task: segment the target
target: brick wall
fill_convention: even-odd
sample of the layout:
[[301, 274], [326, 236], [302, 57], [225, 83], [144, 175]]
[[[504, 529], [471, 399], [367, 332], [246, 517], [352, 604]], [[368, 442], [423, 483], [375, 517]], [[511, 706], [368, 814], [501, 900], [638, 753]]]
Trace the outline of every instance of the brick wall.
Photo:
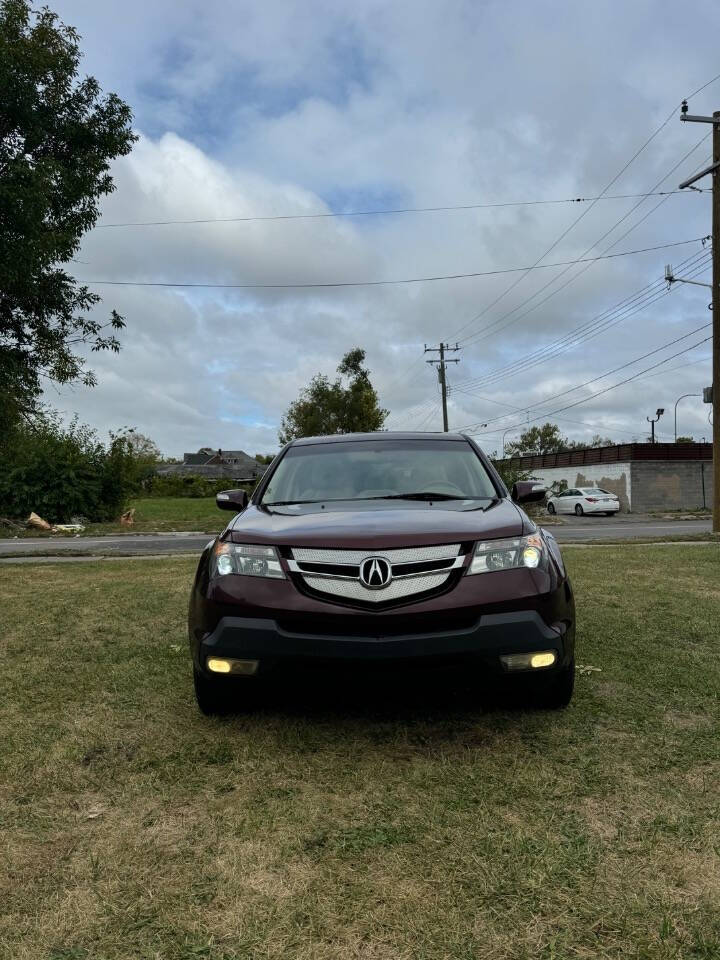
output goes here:
[[[632, 511], [637, 512], [645, 512], [657, 510], [695, 510], [712, 504], [712, 479], [713, 471], [712, 462], [704, 461], [672, 462], [662, 461], [634, 461], [631, 466], [632, 496]], [[705, 493], [703, 502], [703, 478]]]

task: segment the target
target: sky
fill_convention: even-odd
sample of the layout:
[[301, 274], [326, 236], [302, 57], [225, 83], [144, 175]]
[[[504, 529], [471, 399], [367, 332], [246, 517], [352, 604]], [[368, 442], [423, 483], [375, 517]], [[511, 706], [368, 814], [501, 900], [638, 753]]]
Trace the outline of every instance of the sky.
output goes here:
[[[720, 6], [701, 0], [678, 4], [655, 0], [576, 2], [387, 0], [380, 2], [166, 0], [55, 0], [51, 7], [82, 35], [83, 70], [130, 103], [139, 140], [131, 154], [112, 165], [116, 191], [104, 199], [97, 227], [84, 238], [73, 272], [103, 297], [98, 319], [115, 309], [127, 319], [120, 354], [90, 354], [98, 386], [49, 389], [48, 403], [106, 433], [129, 425], [152, 438], [167, 457], [209, 446], [259, 453], [277, 451], [279, 422], [290, 403], [317, 372], [333, 376], [344, 352], [362, 346], [390, 429], [442, 430], [438, 379], [424, 346], [459, 342], [448, 371], [450, 429], [471, 432], [490, 453], [531, 425], [550, 419], [573, 441], [599, 434], [621, 442], [648, 437], [647, 417], [664, 407], [657, 438], [673, 440], [675, 401], [710, 384], [709, 289], [676, 282], [669, 293], [662, 281], [666, 262], [680, 275], [709, 283], [709, 253], [699, 240], [710, 232], [710, 195], [691, 191], [656, 197], [710, 162], [710, 126], [679, 122], [679, 102], [719, 74]], [[678, 403], [678, 433], [710, 439], [709, 407], [694, 395]], [[719, 79], [691, 98], [690, 113], [707, 114], [720, 107]], [[451, 276], [438, 280], [358, 286], [306, 286]], [[351, 213], [432, 207], [464, 209], [355, 216]], [[208, 220], [216, 222], [117, 226], [170, 220]]]

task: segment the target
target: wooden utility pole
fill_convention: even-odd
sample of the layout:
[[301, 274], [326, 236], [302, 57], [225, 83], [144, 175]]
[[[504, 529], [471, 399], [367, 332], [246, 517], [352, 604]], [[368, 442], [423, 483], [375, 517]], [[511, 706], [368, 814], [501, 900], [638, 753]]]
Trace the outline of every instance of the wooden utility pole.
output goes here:
[[443, 421], [443, 431], [448, 432], [449, 428], [448, 424], [447, 403], [447, 389], [446, 366], [449, 363], [459, 363], [459, 358], [447, 359], [445, 355], [448, 352], [454, 352], [461, 349], [457, 343], [452, 348], [449, 344], [441, 342], [438, 348], [431, 348], [426, 345], [424, 352], [439, 352], [439, 359], [435, 359], [427, 360], [426, 362], [433, 365], [437, 365], [438, 371], [438, 377], [441, 389]]
[[689, 115], [687, 102], [683, 100], [681, 120], [688, 122], [712, 123], [713, 127], [713, 161], [711, 165], [679, 185], [679, 189], [684, 189], [708, 174], [712, 175], [712, 313], [713, 322], [712, 365], [713, 376], [712, 387], [712, 403], [713, 421], [712, 430], [713, 452], [713, 533], [720, 533], [720, 111], [715, 111], [712, 116]]

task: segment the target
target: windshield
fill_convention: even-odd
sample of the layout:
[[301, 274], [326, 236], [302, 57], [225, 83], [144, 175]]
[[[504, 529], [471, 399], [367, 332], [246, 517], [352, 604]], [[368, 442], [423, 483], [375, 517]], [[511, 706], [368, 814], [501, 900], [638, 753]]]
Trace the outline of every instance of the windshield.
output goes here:
[[436, 493], [439, 499], [491, 499], [497, 496], [494, 486], [480, 459], [470, 445], [464, 441], [438, 440], [379, 440], [312, 444], [291, 447], [279, 463], [261, 499], [262, 504], [313, 502], [329, 500], [359, 500], [409, 497]]

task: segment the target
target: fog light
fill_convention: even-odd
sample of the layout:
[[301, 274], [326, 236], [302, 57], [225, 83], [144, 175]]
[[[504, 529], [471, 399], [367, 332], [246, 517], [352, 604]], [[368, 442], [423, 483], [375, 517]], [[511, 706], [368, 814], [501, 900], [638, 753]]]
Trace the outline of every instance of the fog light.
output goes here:
[[244, 660], [220, 658], [211, 657], [207, 659], [206, 664], [208, 670], [215, 673], [243, 675], [253, 675], [257, 672], [259, 661], [255, 660]]
[[555, 652], [550, 651], [533, 654], [530, 659], [530, 666], [533, 668], [540, 668], [552, 666], [555, 662], [556, 658]]
[[231, 662], [228, 660], [216, 658], [209, 658], [206, 664], [209, 671], [217, 673], [230, 673], [231, 669]]
[[507, 671], [517, 671], [551, 667], [556, 661], [556, 655], [554, 651], [543, 651], [541, 652], [533, 652], [502, 655], [500, 659]]

